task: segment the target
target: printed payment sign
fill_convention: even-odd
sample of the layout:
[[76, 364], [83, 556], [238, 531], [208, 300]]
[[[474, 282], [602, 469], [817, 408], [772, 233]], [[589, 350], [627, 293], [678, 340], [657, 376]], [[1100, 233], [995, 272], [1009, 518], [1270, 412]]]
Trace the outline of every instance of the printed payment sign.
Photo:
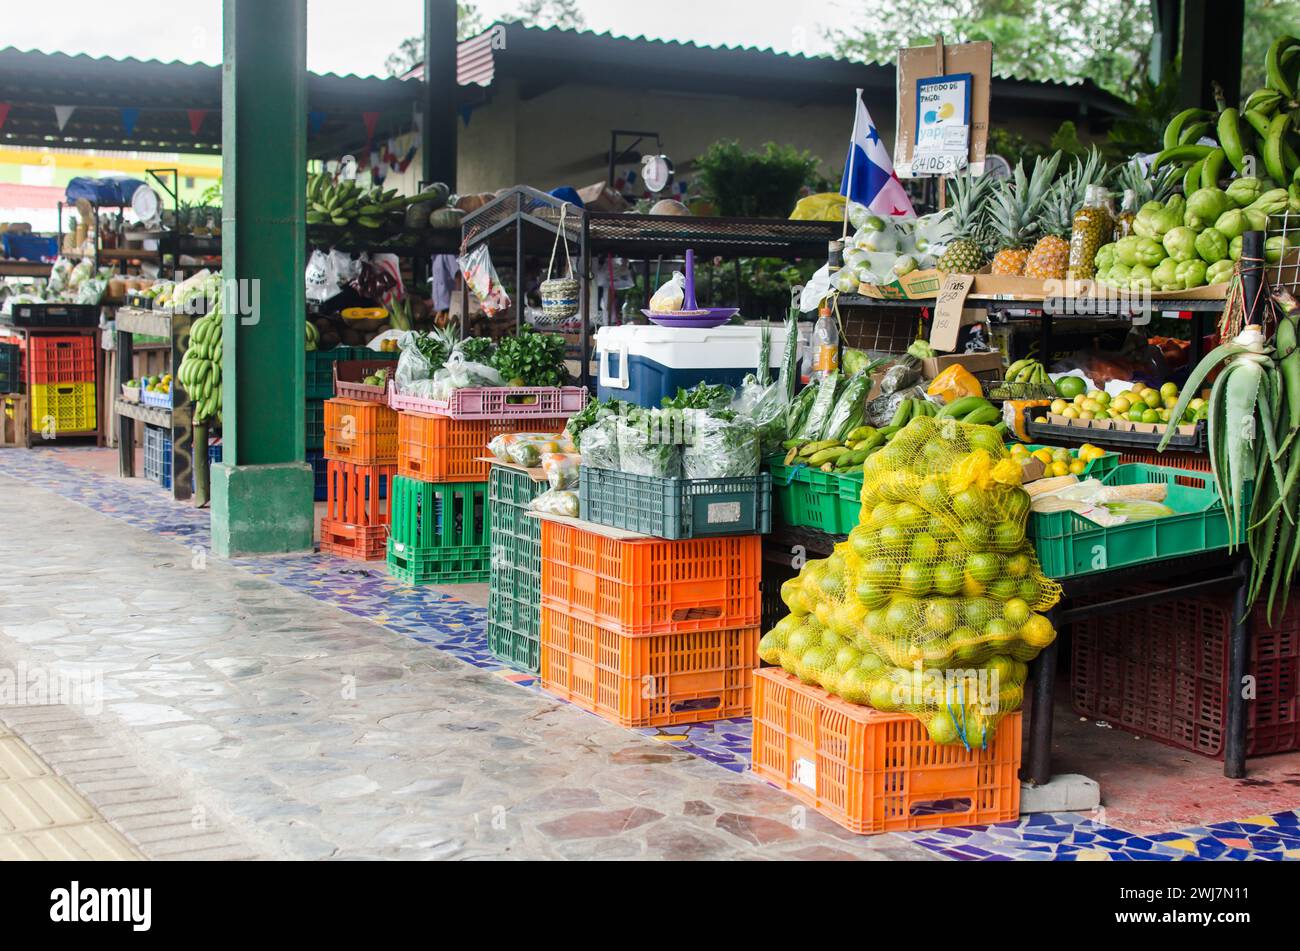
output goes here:
[[967, 73], [917, 79], [916, 85], [915, 144], [910, 168], [913, 176], [954, 174], [969, 165], [971, 133], [971, 99], [973, 76]]

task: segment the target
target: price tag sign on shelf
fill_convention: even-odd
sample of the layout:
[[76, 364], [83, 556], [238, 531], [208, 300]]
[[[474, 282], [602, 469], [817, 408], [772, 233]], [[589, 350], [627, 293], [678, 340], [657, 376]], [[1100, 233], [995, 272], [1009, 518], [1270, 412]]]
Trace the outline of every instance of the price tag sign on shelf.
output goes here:
[[959, 334], [963, 321], [966, 300], [973, 286], [974, 278], [970, 275], [949, 275], [937, 298], [930, 342], [936, 351], [950, 353], [956, 350]]
[[957, 153], [918, 153], [914, 156], [911, 167], [911, 177], [950, 175], [955, 174], [969, 166], [968, 157], [964, 149]]

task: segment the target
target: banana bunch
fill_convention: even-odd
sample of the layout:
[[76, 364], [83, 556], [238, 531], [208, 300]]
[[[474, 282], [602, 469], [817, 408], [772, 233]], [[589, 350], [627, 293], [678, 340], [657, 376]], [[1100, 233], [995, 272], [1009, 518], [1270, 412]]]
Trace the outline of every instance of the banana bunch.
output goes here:
[[398, 197], [396, 189], [385, 191], [377, 187], [364, 189], [354, 181], [335, 182], [329, 174], [321, 173], [311, 177], [308, 182], [307, 224], [331, 224], [338, 227], [348, 227], [354, 224], [373, 230], [383, 228], [388, 213], [402, 210], [412, 200]]
[[1050, 384], [1050, 379], [1044, 365], [1039, 361], [1032, 359], [1024, 359], [1013, 364], [1008, 368], [1003, 382], [1021, 384]]
[[[1256, 155], [1271, 182], [1265, 182], [1265, 191], [1277, 187], [1287, 189], [1291, 211], [1300, 212], [1300, 156], [1297, 152], [1300, 130], [1300, 38], [1282, 35], [1271, 44], [1266, 55], [1266, 84], [1248, 96], [1238, 109], [1221, 103], [1217, 112], [1193, 107], [1175, 115], [1164, 131], [1162, 151], [1154, 158], [1153, 169], [1170, 164], [1180, 164], [1184, 171], [1184, 192], [1189, 196], [1201, 188], [1217, 188], [1230, 167], [1240, 176], [1245, 176], [1245, 156]], [[1217, 145], [1202, 145], [1199, 140], [1208, 136], [1217, 139]]]
[[194, 405], [194, 422], [204, 422], [218, 417], [222, 409], [222, 380], [223, 318], [219, 307], [192, 324], [188, 348], [177, 372], [177, 378], [184, 387]]
[[305, 323], [305, 348], [307, 352], [314, 352], [319, 350], [320, 338], [320, 333], [315, 324], [308, 319]]
[[885, 446], [889, 433], [884, 429], [878, 430], [870, 426], [862, 426], [850, 433], [843, 441], [826, 440], [803, 443], [793, 439], [783, 445], [789, 451], [784, 462], [785, 466], [804, 465], [829, 473], [843, 474], [857, 470], [872, 454]]
[[1002, 423], [1002, 412], [984, 397], [971, 396], [956, 400], [939, 410], [936, 416], [941, 419], [955, 419], [966, 424], [993, 426], [1003, 431], [1006, 425]]

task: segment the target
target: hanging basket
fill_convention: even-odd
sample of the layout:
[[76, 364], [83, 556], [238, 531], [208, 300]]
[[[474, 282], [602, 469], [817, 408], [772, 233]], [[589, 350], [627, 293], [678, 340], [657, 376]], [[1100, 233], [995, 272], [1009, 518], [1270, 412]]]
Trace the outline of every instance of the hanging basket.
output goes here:
[[540, 292], [543, 314], [549, 322], [560, 322], [576, 316], [579, 310], [579, 300], [580, 286], [578, 281], [572, 277], [548, 279], [540, 284]]
[[[574, 276], [572, 263], [565, 231], [568, 203], [561, 204], [559, 224], [556, 233], [556, 240], [548, 270], [548, 278], [540, 284], [543, 317], [547, 323], [560, 323], [577, 315], [579, 311], [580, 283]], [[558, 278], [553, 276], [560, 242], [563, 242], [567, 265], [567, 277]]]

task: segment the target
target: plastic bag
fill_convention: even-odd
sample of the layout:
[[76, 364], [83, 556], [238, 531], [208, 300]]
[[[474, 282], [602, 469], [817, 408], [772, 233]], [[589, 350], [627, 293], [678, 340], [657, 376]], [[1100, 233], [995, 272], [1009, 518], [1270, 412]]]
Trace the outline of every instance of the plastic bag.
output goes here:
[[758, 435], [761, 454], [766, 455], [778, 452], [786, 438], [786, 430], [789, 418], [790, 403], [785, 379], [779, 379], [766, 386], [760, 384], [751, 376], [742, 384], [741, 391], [732, 405], [732, 410], [738, 415], [747, 419], [755, 426]]
[[444, 368], [435, 372], [429, 397], [438, 400], [449, 400], [456, 390], [481, 387], [504, 387], [507, 383], [496, 370], [486, 365], [467, 361], [460, 352], [453, 352]]
[[674, 272], [670, 280], [660, 287], [650, 301], [649, 309], [652, 313], [661, 314], [674, 313], [682, 311], [684, 305], [685, 277], [681, 272]]
[[529, 508], [533, 511], [549, 514], [575, 518], [579, 517], [579, 498], [577, 493], [571, 490], [561, 490], [553, 489], [540, 495], [531, 502]]
[[457, 258], [467, 285], [479, 302], [485, 315], [495, 317], [509, 310], [512, 301], [501, 282], [492, 261], [486, 244], [482, 244], [469, 253]]
[[498, 459], [528, 468], [539, 468], [545, 455], [556, 453], [568, 453], [576, 451], [572, 444], [561, 434], [527, 433], [497, 435], [488, 445], [488, 450]]
[[928, 395], [942, 397], [946, 405], [969, 396], [983, 397], [983, 386], [962, 364], [954, 364], [941, 372], [932, 382], [927, 391]]
[[883, 395], [867, 403], [866, 412], [866, 423], [878, 429], [889, 425], [895, 416], [900, 405], [905, 401], [911, 399], [926, 399], [926, 395], [923, 389], [918, 386], [895, 393]]
[[816, 395], [796, 438], [812, 441], [821, 439], [837, 399], [841, 378], [838, 371], [834, 371], [822, 378], [819, 383], [810, 385], [816, 387]]
[[541, 466], [547, 476], [548, 482], [552, 490], [572, 490], [578, 488], [580, 467], [583, 457], [574, 453], [548, 453], [542, 457]]
[[760, 463], [759, 438], [756, 428], [747, 418], [728, 413], [724, 417], [702, 410], [686, 410], [687, 424], [690, 435], [682, 454], [683, 477], [690, 479], [718, 479], [758, 475]]
[[417, 344], [420, 336], [415, 332], [406, 332], [399, 340], [400, 355], [394, 377], [398, 393], [423, 398], [432, 398], [435, 386], [433, 377], [441, 367], [434, 366], [422, 352]]
[[904, 360], [887, 370], [881, 380], [880, 391], [882, 395], [889, 395], [910, 387], [919, 382], [921, 378], [920, 368], [914, 361]]
[[817, 193], [805, 197], [799, 200], [790, 216], [790, 220], [803, 221], [840, 221], [844, 218], [846, 198], [838, 193]]
[[682, 411], [642, 410], [617, 420], [619, 470], [629, 473], [662, 478], [682, 478]]
[[583, 430], [581, 437], [581, 452], [582, 464], [594, 468], [616, 471], [620, 469], [620, 462], [618, 432], [620, 417], [615, 415], [607, 415], [598, 419], [595, 423]]

